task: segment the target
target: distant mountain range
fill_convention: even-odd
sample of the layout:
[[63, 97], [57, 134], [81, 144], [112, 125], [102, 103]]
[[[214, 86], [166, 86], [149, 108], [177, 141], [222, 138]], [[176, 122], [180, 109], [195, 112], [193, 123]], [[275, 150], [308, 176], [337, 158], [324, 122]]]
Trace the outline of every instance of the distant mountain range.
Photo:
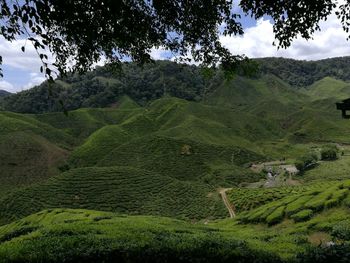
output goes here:
[[[22, 113], [35, 113], [54, 112], [66, 110], [73, 110], [81, 108], [117, 106], [118, 99], [126, 95], [142, 107], [150, 102], [165, 96], [169, 96], [192, 101], [202, 101], [207, 100], [211, 93], [219, 86], [226, 82], [226, 77], [219, 69], [208, 73], [193, 65], [187, 65], [166, 61], [158, 61], [141, 67], [133, 63], [125, 63], [122, 67], [122, 72], [112, 72], [106, 67], [100, 67], [83, 75], [76, 74], [57, 79], [55, 83], [50, 85], [46, 82], [29, 90], [17, 93], [0, 100], [0, 108], [11, 111]], [[260, 79], [265, 76], [273, 76], [291, 89], [296, 90], [309, 90], [315, 83], [325, 78], [334, 78], [333, 85], [337, 80], [337, 85], [350, 80], [350, 57], [342, 57], [316, 61], [303, 61], [281, 58], [270, 58], [256, 59], [260, 68], [252, 79]], [[347, 89], [343, 89], [340, 94], [348, 94]], [[325, 96], [320, 94], [313, 94], [312, 92], [308, 95], [317, 96]], [[323, 81], [323, 85], [328, 83]], [[328, 92], [326, 87], [324, 92]]]
[[0, 97], [3, 97], [11, 95], [11, 93], [4, 90], [0, 90]]

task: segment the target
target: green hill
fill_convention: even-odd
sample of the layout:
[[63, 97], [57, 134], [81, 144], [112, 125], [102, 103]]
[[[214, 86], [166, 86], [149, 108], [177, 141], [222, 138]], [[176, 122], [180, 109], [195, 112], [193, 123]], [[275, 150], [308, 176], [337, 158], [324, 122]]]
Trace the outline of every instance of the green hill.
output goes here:
[[[245, 263], [260, 262], [288, 263], [325, 262], [338, 259], [342, 262], [346, 262], [349, 245], [341, 243], [329, 247], [323, 246], [310, 246], [309, 240], [316, 242], [323, 237], [349, 241], [348, 232], [342, 232], [348, 221], [348, 214], [345, 209], [335, 209], [323, 213], [308, 222], [299, 222], [293, 225], [287, 223], [280, 226], [267, 226], [251, 224], [243, 225], [231, 220], [222, 220], [206, 225], [161, 217], [141, 216], [132, 216], [87, 210], [51, 209], [34, 214], [5, 226], [0, 227], [0, 258], [2, 262], [114, 262], [211, 262], [219, 260], [223, 262], [241, 262]], [[330, 219], [328, 223], [324, 218]]]
[[0, 90], [0, 97], [3, 97], [11, 95], [11, 93], [4, 90]]
[[309, 87], [307, 89], [305, 93], [311, 97], [314, 100], [328, 99], [330, 98], [340, 100], [345, 99], [350, 97], [350, 83], [345, 82], [343, 81], [328, 77], [326, 77], [314, 83]]
[[197, 219], [225, 217], [227, 212], [215, 188], [200, 182], [189, 182], [181, 181], [165, 175], [160, 175], [156, 173], [124, 166], [125, 167], [95, 167], [75, 169], [52, 178], [47, 181], [10, 194], [1, 200], [0, 218], [2, 223], [23, 217], [46, 208], [75, 208], [94, 209], [132, 214], [148, 214]]
[[64, 163], [67, 158], [69, 150], [74, 146], [74, 138], [65, 133], [54, 128], [44, 123], [37, 121], [34, 117], [6, 112], [0, 112], [0, 196], [13, 189], [45, 180], [50, 177], [59, 174], [58, 167]]
[[[125, 75], [114, 75], [102, 67], [83, 75], [73, 75], [57, 79], [52, 96], [47, 99], [48, 83], [25, 92], [6, 97], [1, 104], [5, 109], [22, 112], [0, 111], [0, 225], [9, 224], [0, 228], [0, 258], [6, 262], [39, 261], [48, 253], [46, 260], [66, 262], [121, 259], [133, 261], [142, 248], [152, 261], [157, 254], [160, 263], [170, 253], [184, 253], [185, 262], [207, 249], [229, 261], [254, 262], [250, 255], [261, 258], [261, 262], [285, 262], [311, 262], [300, 260], [309, 257], [315, 262], [314, 253], [329, 253], [326, 248], [320, 252], [311, 245], [333, 240], [342, 245], [349, 243], [348, 227], [349, 185], [348, 151], [350, 122], [341, 118], [333, 103], [349, 96], [347, 79], [339, 72], [326, 76], [312, 64], [300, 62], [307, 70], [317, 72], [316, 76], [298, 75], [297, 62], [272, 59], [278, 69], [285, 69], [288, 63], [295, 65], [289, 70], [274, 74], [267, 69], [261, 69], [261, 74], [251, 78], [240, 76], [225, 79], [221, 71], [214, 71], [212, 76], [204, 76], [199, 67], [165, 62], [160, 62], [140, 68], [131, 63], [124, 65]], [[316, 166], [297, 175], [285, 176], [281, 187], [265, 188], [267, 171], [271, 165], [284, 175], [288, 172], [282, 165], [291, 166], [306, 154], [320, 155], [323, 146], [330, 143], [341, 148], [337, 161], [320, 161]], [[238, 216], [228, 220], [230, 204]], [[62, 106], [58, 100], [64, 100], [66, 104]], [[126, 225], [129, 232], [120, 229]], [[69, 110], [65, 115], [63, 107]]]
[[281, 262], [280, 257], [274, 253], [266, 251], [262, 248], [257, 248], [224, 231], [218, 228], [201, 225], [196, 225], [183, 221], [160, 217], [126, 216], [110, 213], [85, 210], [56, 209], [43, 211], [6, 226], [0, 227], [0, 262], [78, 262], [190, 262], [194, 260], [198, 262], [211, 262], [218, 259], [222, 262], [265, 262]]

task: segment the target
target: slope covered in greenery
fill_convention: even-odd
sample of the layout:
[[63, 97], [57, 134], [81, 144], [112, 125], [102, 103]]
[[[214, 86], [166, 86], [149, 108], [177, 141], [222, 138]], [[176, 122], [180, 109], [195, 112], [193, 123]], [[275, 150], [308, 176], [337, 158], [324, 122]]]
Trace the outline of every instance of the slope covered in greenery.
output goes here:
[[326, 77], [330, 77], [341, 80], [345, 81], [349, 81], [350, 71], [349, 65], [350, 57], [338, 57], [336, 58], [332, 58], [315, 61], [303, 61], [291, 59], [281, 58], [270, 58], [256, 59], [260, 65], [260, 70], [262, 74], [267, 74], [265, 73], [273, 74], [277, 76], [285, 81], [291, 85], [297, 87], [306, 87], [311, 85], [315, 82], [320, 80]]
[[226, 217], [227, 212], [215, 188], [200, 182], [187, 182], [174, 179], [169, 176], [159, 175], [153, 172], [127, 167], [92, 167], [88, 168], [74, 169], [55, 177], [43, 183], [16, 192], [7, 196], [1, 200], [0, 218], [2, 223], [17, 219], [46, 208], [73, 208], [96, 209], [131, 214], [148, 214], [197, 219]]
[[[24, 129], [24, 136], [30, 136], [32, 131], [41, 135], [40, 140], [31, 136], [27, 140], [34, 144], [27, 147], [21, 144], [21, 140], [13, 137], [16, 133], [8, 122], [3, 124], [13, 138], [5, 137], [7, 155], [3, 160], [4, 172], [0, 175], [4, 185], [27, 185], [36, 182], [35, 178], [42, 178], [40, 185], [33, 185], [25, 190], [29, 195], [17, 192], [0, 202], [6, 206], [8, 202], [21, 203], [18, 209], [3, 209], [5, 221], [35, 212], [48, 207], [64, 207], [69, 204], [74, 208], [82, 207], [92, 209], [120, 211], [129, 205], [115, 206], [115, 200], [107, 200], [103, 194], [99, 202], [93, 202], [91, 197], [81, 199], [79, 206], [74, 205], [71, 195], [63, 196], [62, 203], [48, 197], [48, 193], [58, 191], [58, 197], [62, 193], [81, 192], [79, 185], [86, 184], [84, 177], [74, 175], [81, 170], [75, 168], [89, 167], [89, 173], [93, 177], [101, 174], [100, 169], [112, 170], [111, 174], [118, 174], [114, 169], [122, 169], [140, 171], [157, 176], [163, 180], [176, 180], [172, 191], [180, 193], [184, 184], [195, 189], [203, 197], [214, 196], [212, 209], [200, 211], [193, 208], [194, 213], [183, 212], [177, 207], [169, 206], [168, 210], [157, 209], [157, 213], [169, 216], [186, 216], [192, 218], [203, 218], [223, 215], [221, 201], [217, 198], [216, 189], [220, 187], [229, 187], [258, 181], [264, 178], [262, 174], [256, 174], [247, 168], [250, 164], [276, 158], [296, 158], [301, 154], [307, 152], [310, 143], [320, 143], [330, 141], [344, 143], [349, 141], [347, 134], [350, 124], [343, 121], [335, 109], [330, 111], [328, 97], [324, 101], [324, 88], [316, 84], [308, 90], [320, 95], [323, 100], [313, 100], [306, 94], [302, 94], [280, 79], [271, 74], [258, 79], [249, 79], [238, 76], [232, 79], [219, 82], [217, 87], [209, 87], [202, 102], [195, 102], [166, 96], [142, 107], [126, 96], [121, 97], [108, 108], [84, 108], [69, 112], [67, 116], [61, 112], [55, 112], [33, 115], [25, 115], [3, 112], [9, 122], [20, 121], [29, 127]], [[68, 190], [63, 182], [44, 181], [59, 173], [58, 168], [62, 171], [71, 170], [63, 175], [64, 181], [76, 180], [76, 184], [70, 183], [72, 188]], [[95, 193], [105, 192], [109, 182], [113, 180], [113, 176], [101, 180], [107, 185], [96, 184]], [[23, 157], [34, 167], [31, 174], [24, 161], [19, 161], [19, 165], [12, 165], [11, 156], [18, 158]], [[130, 207], [128, 213], [153, 213], [151, 205], [144, 209]], [[161, 202], [168, 203], [165, 193], [150, 201], [156, 207]], [[124, 189], [147, 194], [147, 190], [131, 184]], [[40, 157], [27, 153], [26, 149], [33, 149], [37, 147]], [[203, 206], [204, 201], [197, 200], [190, 206], [197, 207]], [[121, 188], [113, 189], [118, 197]], [[150, 187], [157, 187], [153, 183], [158, 180], [151, 180]], [[44, 157], [55, 162], [42, 161]], [[36, 210], [25, 210], [29, 207], [36, 207]], [[109, 82], [106, 75], [101, 81]], [[45, 146], [41, 146], [44, 140], [48, 141]], [[37, 204], [31, 206], [30, 200]], [[88, 181], [87, 186], [95, 183]], [[18, 146], [10, 145], [17, 142]]]
[[306, 90], [306, 94], [307, 94], [314, 100], [330, 99], [328, 98], [340, 100], [350, 98], [350, 84], [341, 80], [333, 79], [335, 78], [326, 77], [314, 83]]
[[[147, 64], [141, 67], [133, 63], [124, 63], [120, 71], [111, 71], [109, 67], [100, 67], [83, 75], [76, 74], [58, 78], [54, 84], [44, 83], [32, 89], [25, 91], [0, 99], [0, 109], [24, 113], [39, 113], [78, 109], [84, 107], [91, 107], [95, 108], [116, 105], [120, 98], [126, 95], [140, 105], [145, 105], [149, 102], [165, 96], [175, 97], [192, 101], [205, 101], [211, 93], [226, 82], [225, 74], [219, 70], [207, 71], [193, 65], [179, 64], [166, 61], [156, 61], [155, 63]], [[283, 85], [284, 92], [286, 87], [297, 90], [308, 87], [316, 82], [329, 77], [339, 80], [350, 81], [349, 57], [327, 59], [320, 61], [302, 61], [280, 58], [269, 58], [257, 59], [258, 69], [255, 73], [255, 79], [261, 79], [268, 84], [269, 90], [264, 89], [260, 84], [261, 90], [256, 94], [244, 88], [253, 84], [241, 79], [235, 80], [237, 88], [234, 101], [242, 105], [250, 101], [251, 96], [271, 94], [272, 89], [277, 92], [271, 99], [276, 103], [275, 97], [281, 96], [288, 100], [296, 96], [289, 92], [282, 94], [280, 89]], [[270, 80], [264, 79], [267, 74]]]
[[[220, 262], [264, 262], [293, 263], [328, 262], [336, 260], [346, 263], [349, 246], [349, 232], [341, 232], [348, 220], [346, 211], [341, 209], [333, 209], [318, 216], [309, 222], [303, 222], [266, 227], [259, 225], [241, 225], [231, 220], [223, 220], [206, 225], [200, 223], [194, 224], [184, 221], [160, 217], [140, 216], [129, 216], [105, 212], [100, 212], [88, 210], [52, 209], [37, 213], [5, 226], [0, 227], [0, 262], [40, 262], [44, 261], [57, 262], [151, 262], [211, 262], [220, 260]], [[337, 244], [332, 247], [318, 246], [311, 247], [310, 242], [316, 244], [320, 240], [328, 240], [333, 237], [343, 240], [345, 244]]]
[[[283, 187], [265, 188], [267, 163], [274, 160], [290, 165], [306, 154], [318, 154], [323, 146], [330, 143], [344, 148], [349, 142], [350, 122], [343, 119], [333, 103], [350, 95], [347, 82], [330, 77], [321, 78], [298, 90], [289, 77], [298, 77], [293, 67], [288, 74], [265, 74], [251, 78], [241, 76], [225, 79], [221, 71], [205, 77], [198, 67], [159, 62], [142, 70], [129, 63], [124, 76], [116, 76], [102, 68], [83, 76], [75, 75], [56, 81], [58, 88], [49, 100], [42, 99], [48, 91], [44, 85], [4, 100], [6, 105], [16, 111], [37, 113], [24, 114], [0, 111], [0, 224], [14, 223], [0, 227], [0, 255], [6, 262], [20, 260], [27, 255], [34, 263], [48, 253], [56, 256], [53, 261], [95, 260], [132, 259], [141, 248], [148, 247], [150, 261], [161, 251], [160, 261], [172, 251], [188, 255], [187, 261], [207, 247], [215, 247], [212, 252], [225, 254], [227, 260], [237, 259], [251, 263], [250, 251], [267, 262], [273, 258], [278, 262], [288, 260], [299, 262], [315, 255], [307, 249], [310, 245], [335, 240], [344, 246], [349, 240], [347, 226], [350, 172], [347, 151], [336, 161], [321, 161], [317, 166], [289, 179]], [[133, 249], [129, 245], [138, 236], [121, 231], [124, 220], [130, 222], [129, 231], [141, 231], [144, 235]], [[220, 195], [225, 192], [237, 215], [235, 219], [222, 220], [230, 215]], [[125, 215], [143, 215], [164, 216], [186, 220], [133, 216]], [[59, 102], [60, 98], [64, 100], [68, 109], [72, 109], [65, 115]], [[91, 247], [84, 259], [81, 253], [87, 246]], [[41, 244], [44, 248], [28, 256], [30, 250], [37, 249]], [[157, 234], [160, 229], [167, 234], [163, 239]], [[252, 164], [263, 167], [261, 171], [254, 170]], [[184, 240], [178, 248], [174, 240]], [[54, 242], [63, 243], [61, 247], [53, 247]], [[75, 246], [77, 240], [83, 240], [79, 246]], [[155, 237], [163, 242], [154, 243]], [[294, 258], [297, 252], [301, 258]]]

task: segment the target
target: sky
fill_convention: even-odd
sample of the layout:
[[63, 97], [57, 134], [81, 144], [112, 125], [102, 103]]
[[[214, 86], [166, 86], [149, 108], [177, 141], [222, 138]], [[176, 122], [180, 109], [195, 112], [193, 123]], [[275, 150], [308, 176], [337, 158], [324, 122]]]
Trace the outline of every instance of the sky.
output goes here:
[[[347, 35], [343, 30], [339, 20], [333, 15], [326, 21], [320, 23], [321, 31], [316, 32], [313, 39], [308, 41], [300, 38], [296, 39], [288, 49], [277, 49], [277, 47], [272, 45], [274, 38], [272, 29], [273, 25], [269, 19], [265, 18], [256, 21], [248, 17], [242, 17], [241, 21], [243, 25], [245, 33], [243, 36], [222, 36], [220, 39], [222, 44], [228, 48], [234, 54], [244, 54], [250, 58], [269, 57], [283, 57], [304, 60], [316, 60], [334, 57], [345, 56], [350, 56], [350, 41], [347, 41]], [[6, 90], [10, 92], [17, 92], [28, 89], [43, 82], [45, 78], [40, 72], [41, 63], [34, 49], [28, 41], [26, 44], [25, 40], [18, 40], [10, 43], [0, 37], [0, 53], [3, 57], [3, 63], [2, 67], [4, 76], [0, 81], [0, 89]], [[171, 59], [169, 52], [159, 49], [153, 49], [151, 54], [154, 59]], [[26, 53], [21, 52], [22, 45], [26, 45]]]

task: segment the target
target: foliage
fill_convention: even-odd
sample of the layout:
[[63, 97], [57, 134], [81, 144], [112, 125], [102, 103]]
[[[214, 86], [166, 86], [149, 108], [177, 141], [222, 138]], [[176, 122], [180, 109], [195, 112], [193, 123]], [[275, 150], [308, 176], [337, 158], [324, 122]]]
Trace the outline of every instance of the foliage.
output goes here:
[[295, 222], [299, 222], [308, 220], [312, 217], [313, 213], [313, 211], [309, 209], [306, 209], [302, 210], [297, 213], [292, 215], [291, 217]]
[[170, 62], [160, 61], [158, 62], [144, 65], [142, 68], [132, 63], [123, 64], [122, 73], [113, 73], [109, 71], [107, 67], [99, 68], [84, 75], [75, 74], [71, 74], [59, 79], [53, 84], [46, 82], [32, 89], [15, 94], [7, 97], [0, 103], [4, 109], [18, 112], [33, 113], [52, 112], [66, 110], [72, 110], [84, 107], [109, 107], [107, 106], [119, 107], [120, 102], [125, 95], [129, 97], [137, 103], [144, 106], [150, 101], [157, 99], [164, 96], [171, 96], [193, 101], [199, 101], [204, 95], [208, 81], [202, 76], [198, 67]]
[[302, 263], [308, 263], [317, 262], [321, 263], [334, 262], [347, 262], [350, 255], [350, 246], [347, 242], [342, 244], [336, 244], [328, 246], [309, 247], [308, 251], [306, 253], [299, 255], [300, 261]]
[[302, 172], [313, 167], [317, 164], [318, 158], [317, 154], [313, 153], [309, 153], [302, 156], [297, 159], [295, 165], [297, 169], [301, 172]]
[[81, 208], [132, 214], [143, 214], [160, 215], [172, 217], [193, 219], [214, 218], [221, 218], [226, 216], [227, 212], [221, 199], [215, 189], [201, 182], [181, 181], [166, 175], [160, 175], [156, 173], [129, 167], [95, 167], [76, 169], [72, 169], [47, 181], [10, 194], [3, 198], [0, 203], [1, 210], [0, 215], [2, 223], [28, 215], [46, 208]]
[[[245, 60], [244, 56], [232, 55], [227, 48], [223, 47], [220, 42], [220, 35], [235, 35], [244, 33], [240, 21], [241, 15], [235, 12], [235, 2], [222, 0], [208, 1], [155, 1], [131, 1], [120, 3], [114, 3], [107, 1], [39, 1], [30, 0], [22, 2], [2, 1], [0, 6], [1, 12], [1, 33], [6, 40], [11, 41], [24, 37], [33, 43], [43, 63], [41, 70], [51, 77], [52, 69], [45, 49], [49, 48], [55, 58], [54, 66], [61, 72], [65, 72], [69, 66], [69, 61], [77, 61], [72, 69], [82, 71], [88, 69], [104, 55], [109, 61], [118, 63], [122, 58], [127, 57], [139, 62], [150, 61], [150, 50], [154, 47], [162, 47], [171, 53], [179, 55], [185, 60], [189, 52], [195, 60], [211, 66], [221, 62], [223, 67], [231, 70], [240, 62]], [[257, 0], [255, 1], [241, 1], [239, 5], [245, 14], [249, 14], [257, 19], [267, 15], [273, 19], [275, 37], [280, 47], [288, 47], [299, 34], [306, 39], [310, 39], [315, 31], [319, 30], [319, 22], [326, 19], [337, 6], [330, 0], [318, 1], [300, 1], [273, 3]], [[347, 12], [348, 4], [343, 4], [338, 16], [343, 23], [344, 29], [347, 30]], [[25, 51], [24, 45], [21, 50]]]
[[125, 216], [111, 213], [83, 210], [56, 209], [43, 211], [7, 226], [0, 228], [0, 240], [7, 240], [0, 243], [0, 254], [1, 262], [18, 262], [22, 261], [31, 262], [49, 261], [54, 262], [169, 262], [211, 262], [220, 258], [220, 262], [273, 262], [278, 263], [282, 261], [278, 255], [260, 248], [255, 248], [246, 242], [226, 233], [218, 228], [192, 224], [183, 221], [159, 217]]
[[[280, 58], [270, 58], [256, 59], [260, 66], [260, 70], [261, 74], [272, 74], [282, 79], [294, 87], [307, 87], [314, 84], [316, 82], [326, 78], [324, 83], [317, 83], [325, 85], [324, 93], [319, 94], [320, 90], [312, 92], [313, 97], [319, 97], [320, 95], [325, 98], [324, 94], [331, 94], [332, 86], [335, 84], [341, 84], [335, 80], [341, 80], [348, 81], [350, 72], [349, 63], [350, 57], [340, 57], [338, 58], [332, 58], [315, 61], [304, 61], [292, 59]], [[338, 89], [337, 92], [332, 94], [334, 96], [338, 96], [337, 94], [344, 92]], [[336, 79], [329, 84], [330, 77]], [[347, 83], [343, 83], [343, 87], [347, 85]]]
[[[311, 185], [306, 188], [303, 187], [292, 195], [287, 195], [283, 196], [279, 199], [273, 200], [267, 203], [245, 212], [242, 212], [239, 218], [240, 221], [245, 223], [250, 222], [261, 222], [269, 224], [273, 224], [280, 223], [285, 218], [290, 218], [295, 220], [296, 222], [308, 220], [317, 213], [321, 213], [325, 209], [342, 206], [342, 201], [348, 196], [349, 190], [348, 180], [343, 183], [323, 183]], [[274, 191], [280, 191], [278, 188]]]
[[338, 147], [335, 145], [327, 145], [323, 147], [322, 146], [321, 153], [321, 160], [326, 160], [331, 161], [329, 160], [334, 160], [338, 159], [338, 155], [339, 151]]
[[332, 232], [332, 236], [338, 239], [345, 240], [350, 240], [350, 225], [348, 220], [347, 220], [342, 221], [333, 226]]

